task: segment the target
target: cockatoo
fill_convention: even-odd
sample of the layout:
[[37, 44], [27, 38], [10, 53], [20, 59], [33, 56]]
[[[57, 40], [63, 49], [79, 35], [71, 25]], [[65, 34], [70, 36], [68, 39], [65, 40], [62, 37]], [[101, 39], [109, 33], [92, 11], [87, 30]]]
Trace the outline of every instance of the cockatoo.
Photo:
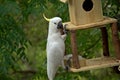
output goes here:
[[43, 14], [43, 16], [48, 22], [49, 20], [49, 28], [48, 32], [47, 45], [46, 52], [47, 50], [47, 72], [48, 78], [49, 80], [53, 80], [57, 71], [57, 70], [61, 64], [64, 68], [63, 58], [64, 58], [65, 49], [65, 45], [64, 41], [66, 37], [66, 34], [62, 35], [61, 36], [60, 29], [63, 29], [62, 19], [59, 17], [55, 17], [50, 19], [46, 18]]

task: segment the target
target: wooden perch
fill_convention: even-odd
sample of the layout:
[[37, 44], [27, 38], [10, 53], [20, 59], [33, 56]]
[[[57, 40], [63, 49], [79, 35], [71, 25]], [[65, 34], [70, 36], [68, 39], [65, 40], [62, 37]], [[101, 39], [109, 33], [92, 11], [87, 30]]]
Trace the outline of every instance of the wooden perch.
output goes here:
[[117, 59], [119, 59], [120, 61], [120, 41], [118, 31], [117, 23], [113, 23], [111, 28], [112, 30], [112, 36], [113, 42], [115, 49]]
[[112, 23], [116, 23], [118, 21], [116, 19], [108, 17], [104, 17], [104, 19], [100, 21], [96, 22], [83, 25], [75, 25], [70, 22], [63, 23], [68, 25], [65, 27], [69, 30], [75, 30], [82, 29], [95, 28], [100, 27], [98, 28], [103, 27], [105, 27], [101, 25], [103, 25]]
[[102, 37], [103, 50], [103, 55], [106, 56], [110, 56], [109, 53], [109, 48], [108, 39], [108, 35], [106, 27], [101, 27], [103, 28], [99, 28], [101, 29]]
[[[82, 66], [78, 69], [74, 68], [71, 67], [70, 70], [72, 72], [77, 72], [90, 70], [103, 68], [117, 66], [119, 66], [120, 64], [119, 60], [115, 58], [109, 57], [98, 57], [100, 58], [86, 59], [86, 65]], [[80, 63], [81, 65], [81, 62]]]
[[71, 35], [70, 39], [71, 37], [71, 44], [73, 56], [72, 57], [73, 61], [73, 65], [76, 69], [80, 68], [80, 66], [78, 56], [77, 46], [76, 35], [76, 31], [70, 31]]

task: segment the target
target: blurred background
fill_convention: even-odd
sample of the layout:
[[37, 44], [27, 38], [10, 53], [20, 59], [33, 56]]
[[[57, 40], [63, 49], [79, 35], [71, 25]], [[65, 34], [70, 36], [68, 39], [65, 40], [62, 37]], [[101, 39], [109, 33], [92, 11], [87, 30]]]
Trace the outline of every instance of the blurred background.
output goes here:
[[[69, 21], [69, 17], [68, 4], [61, 3], [59, 0], [0, 0], [0, 80], [47, 80], [46, 67], [46, 46], [48, 30], [48, 22], [44, 20], [44, 19], [42, 15], [43, 13], [49, 18], [51, 18], [57, 16], [61, 17], [63, 19], [63, 23]], [[97, 29], [93, 29], [81, 30], [77, 31], [77, 43], [79, 54], [86, 58], [93, 58], [101, 56], [102, 51], [101, 32], [100, 30], [96, 28]], [[120, 76], [118, 71], [117, 74], [113, 68], [104, 68], [106, 69], [101, 69], [93, 70], [77, 73], [66, 72], [64, 71], [58, 70], [58, 74], [55, 79], [56, 80], [120, 80]], [[120, 30], [119, 26], [120, 21], [120, 1], [118, 0], [102, 0], [102, 4], [103, 12], [104, 16], [114, 17], [118, 19], [118, 27]], [[111, 35], [110, 25], [106, 25], [108, 30], [109, 38], [110, 55], [115, 57], [114, 53], [114, 50], [112, 42]], [[66, 42], [65, 41], [66, 47], [66, 53], [68, 54], [72, 54], [71, 50], [69, 32], [68, 35]]]

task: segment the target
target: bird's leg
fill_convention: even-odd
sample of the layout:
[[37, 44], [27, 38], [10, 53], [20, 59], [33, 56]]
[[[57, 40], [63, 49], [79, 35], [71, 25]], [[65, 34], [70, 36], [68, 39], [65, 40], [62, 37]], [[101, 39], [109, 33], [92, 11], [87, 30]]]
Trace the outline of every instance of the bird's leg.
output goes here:
[[64, 59], [63, 61], [62, 59], [62, 68], [65, 69]]
[[61, 35], [62, 38], [65, 42], [67, 34], [63, 34], [65, 35]]
[[67, 25], [66, 23], [63, 27], [63, 30], [64, 34], [67, 34], [69, 30], [65, 27], [67, 27]]
[[72, 57], [69, 58], [69, 60], [68, 58], [64, 64], [64, 61], [62, 61], [62, 66], [64, 70], [69, 71], [70, 70], [71, 62]]
[[69, 71], [69, 66], [64, 64], [64, 61], [62, 61], [62, 67], [65, 71]]

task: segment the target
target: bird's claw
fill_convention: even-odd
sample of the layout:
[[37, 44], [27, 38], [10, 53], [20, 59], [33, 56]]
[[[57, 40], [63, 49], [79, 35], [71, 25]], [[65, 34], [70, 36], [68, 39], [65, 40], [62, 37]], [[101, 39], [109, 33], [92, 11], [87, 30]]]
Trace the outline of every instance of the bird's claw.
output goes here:
[[69, 24], [65, 24], [64, 27], [63, 33], [64, 32], [66, 35], [68, 33], [68, 29], [65, 27]]

